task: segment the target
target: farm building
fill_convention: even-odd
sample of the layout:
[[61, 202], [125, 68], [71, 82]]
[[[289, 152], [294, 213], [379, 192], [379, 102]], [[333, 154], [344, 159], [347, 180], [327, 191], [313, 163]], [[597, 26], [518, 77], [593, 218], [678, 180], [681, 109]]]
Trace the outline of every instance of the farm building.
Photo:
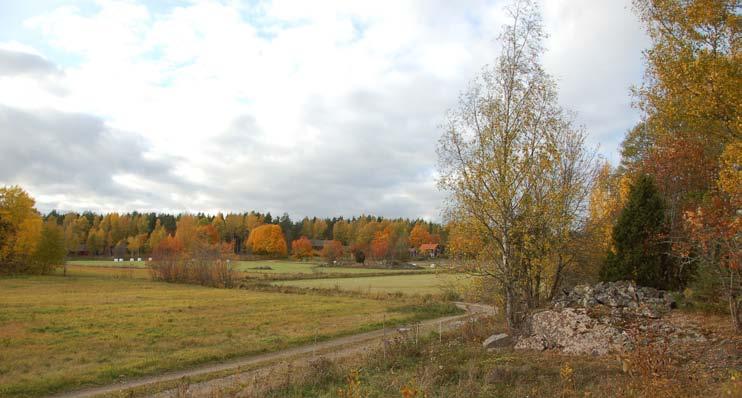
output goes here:
[[422, 255], [426, 255], [432, 257], [437, 257], [443, 253], [443, 246], [437, 243], [428, 243], [420, 245], [419, 252]]

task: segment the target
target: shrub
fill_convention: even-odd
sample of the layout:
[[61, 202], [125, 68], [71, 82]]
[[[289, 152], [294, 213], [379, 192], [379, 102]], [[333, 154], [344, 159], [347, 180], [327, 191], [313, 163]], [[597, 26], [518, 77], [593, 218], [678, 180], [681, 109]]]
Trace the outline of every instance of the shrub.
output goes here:
[[361, 250], [355, 250], [353, 253], [354, 259], [356, 262], [357, 263], [361, 263], [361, 264], [365, 263], [365, 253]]
[[322, 256], [330, 263], [331, 263], [341, 258], [343, 254], [343, 250], [341, 242], [336, 240], [331, 240], [325, 242], [322, 252]]
[[233, 256], [233, 249], [231, 244], [219, 243], [213, 244], [208, 241], [197, 240], [192, 242], [190, 252], [185, 251], [183, 245], [177, 237], [168, 236], [159, 243], [153, 250], [153, 260], [148, 263], [153, 279], [169, 282], [190, 283], [218, 287], [233, 287], [235, 278], [235, 273], [230, 261]]
[[313, 253], [311, 241], [305, 236], [302, 236], [298, 239], [292, 241], [291, 246], [292, 254], [298, 259], [303, 259], [312, 257]]

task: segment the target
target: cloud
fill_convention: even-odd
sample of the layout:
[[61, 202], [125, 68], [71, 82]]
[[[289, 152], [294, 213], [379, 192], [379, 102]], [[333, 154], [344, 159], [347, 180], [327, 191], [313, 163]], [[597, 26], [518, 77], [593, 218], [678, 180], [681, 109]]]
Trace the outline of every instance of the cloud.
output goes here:
[[[131, 209], [129, 202], [135, 201], [152, 209], [173, 204], [162, 193], [162, 188], [176, 186], [180, 189], [187, 187], [171, 174], [171, 165], [166, 162], [147, 158], [144, 154], [144, 143], [135, 137], [109, 129], [101, 119], [89, 115], [64, 113], [48, 110], [25, 111], [0, 105], [0, 169], [0, 181], [21, 184], [43, 195], [62, 196], [66, 198], [64, 205], [72, 207], [91, 205], [107, 208]], [[142, 181], [148, 181], [161, 189], [143, 193], [135, 186], [128, 186], [125, 181], [136, 178], [142, 186]]]
[[[30, 46], [0, 47], [0, 156], [0, 182], [30, 185], [46, 207], [79, 210], [151, 208], [199, 211], [287, 211], [293, 216], [329, 216], [367, 213], [394, 216], [437, 218], [443, 197], [435, 188], [435, 148], [444, 114], [479, 69], [498, 55], [494, 41], [504, 20], [503, 1], [477, 0], [469, 2], [421, 1], [382, 3], [359, 1], [279, 2], [202, 1], [157, 8], [146, 2], [108, 0], [91, 7], [63, 6], [29, 19], [24, 26], [43, 40]], [[560, 81], [561, 103], [578, 112], [578, 118], [607, 157], [614, 158], [616, 143], [637, 118], [628, 103], [628, 86], [641, 76], [641, 48], [646, 42], [624, 1], [544, 0], [545, 25], [550, 34], [544, 64]]]
[[16, 51], [5, 49], [0, 47], [0, 76], [31, 75], [37, 75], [44, 76], [50, 74], [55, 74], [60, 72], [55, 65], [39, 55], [26, 52]]

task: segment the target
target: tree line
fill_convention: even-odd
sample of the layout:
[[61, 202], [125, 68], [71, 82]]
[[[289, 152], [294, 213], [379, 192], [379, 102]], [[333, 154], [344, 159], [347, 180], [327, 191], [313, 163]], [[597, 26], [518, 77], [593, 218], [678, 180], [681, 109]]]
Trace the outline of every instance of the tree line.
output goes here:
[[[34, 200], [20, 187], [4, 187], [0, 200], [0, 239], [3, 243], [3, 256], [0, 260], [6, 270], [22, 271], [21, 263], [29, 263], [42, 233], [46, 236], [50, 234], [60, 238], [56, 250], [64, 256], [103, 256], [121, 258], [149, 256], [169, 236], [188, 252], [202, 241], [212, 244], [227, 244], [234, 255], [252, 254], [283, 257], [293, 253], [302, 258], [316, 254], [324, 254], [335, 259], [341, 257], [343, 248], [380, 261], [406, 259], [410, 249], [425, 243], [441, 243], [448, 233], [440, 224], [423, 220], [393, 219], [372, 216], [323, 218], [305, 218], [293, 222], [287, 213], [277, 217], [253, 211], [242, 213], [210, 214], [118, 213], [71, 212], [62, 214], [54, 211], [42, 216], [34, 207]], [[320, 253], [312, 251], [312, 241], [328, 241], [328, 249], [320, 248]]]

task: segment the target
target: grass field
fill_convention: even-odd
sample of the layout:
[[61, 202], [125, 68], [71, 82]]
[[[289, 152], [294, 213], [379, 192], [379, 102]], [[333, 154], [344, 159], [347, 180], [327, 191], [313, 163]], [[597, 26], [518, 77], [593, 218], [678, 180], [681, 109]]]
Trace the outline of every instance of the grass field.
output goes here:
[[[304, 262], [285, 260], [262, 260], [258, 261], [236, 261], [234, 264], [236, 270], [242, 272], [264, 274], [303, 274], [326, 273], [351, 274], [390, 273], [407, 272], [410, 270], [396, 269], [372, 268], [340, 267], [323, 267], [320, 263], [310, 262]], [[138, 268], [146, 268], [146, 261], [132, 261], [116, 262], [109, 260], [71, 260], [66, 263], [72, 265], [90, 267]], [[269, 267], [271, 269], [257, 269]]]
[[357, 298], [269, 293], [161, 283], [138, 279], [121, 279], [97, 277], [93, 274], [77, 274], [82, 270], [73, 269], [67, 278], [56, 276], [0, 279], [0, 396], [39, 396], [91, 384], [110, 383], [121, 377], [151, 374], [204, 362], [283, 348], [313, 339], [315, 329], [320, 336], [344, 334], [376, 327], [385, 316], [388, 321], [410, 319], [421, 315], [400, 307], [405, 301], [395, 303]]
[[[67, 275], [73, 277], [92, 277], [101, 278], [124, 279], [144, 279], [151, 280], [151, 275], [149, 269], [145, 268], [128, 268], [110, 267], [98, 266], [76, 265], [67, 265]], [[54, 274], [62, 276], [63, 272], [63, 269], [57, 269]]]
[[146, 268], [146, 261], [133, 261], [115, 262], [111, 260], [70, 260], [66, 262], [69, 265], [108, 267], [136, 268]]
[[[281, 260], [266, 260], [264, 261], [239, 261], [236, 265], [236, 270], [251, 273], [268, 273], [291, 274], [333, 273], [352, 274], [389, 273], [409, 272], [411, 270], [399, 269], [371, 268], [341, 267], [331, 267], [323, 266], [319, 263]], [[259, 267], [269, 267], [272, 269], [255, 269]]]
[[274, 282], [273, 284], [279, 286], [290, 286], [308, 288], [314, 288], [335, 289], [373, 293], [391, 293], [398, 292], [406, 294], [436, 294], [457, 286], [463, 281], [462, 276], [450, 274], [431, 274], [417, 275], [397, 275], [368, 277], [316, 279]]

